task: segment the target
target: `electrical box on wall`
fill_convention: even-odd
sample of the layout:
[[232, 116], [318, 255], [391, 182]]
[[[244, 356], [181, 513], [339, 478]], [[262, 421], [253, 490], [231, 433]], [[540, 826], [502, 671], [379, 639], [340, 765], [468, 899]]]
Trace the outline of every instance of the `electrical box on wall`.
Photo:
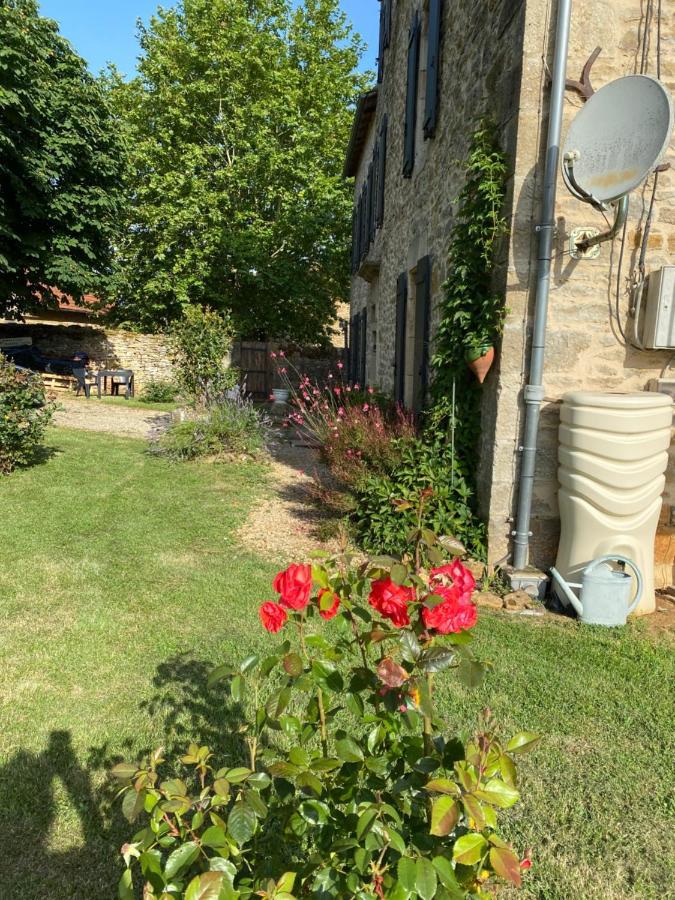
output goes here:
[[675, 349], [675, 266], [665, 266], [649, 275], [646, 296], [642, 343], [646, 349]]

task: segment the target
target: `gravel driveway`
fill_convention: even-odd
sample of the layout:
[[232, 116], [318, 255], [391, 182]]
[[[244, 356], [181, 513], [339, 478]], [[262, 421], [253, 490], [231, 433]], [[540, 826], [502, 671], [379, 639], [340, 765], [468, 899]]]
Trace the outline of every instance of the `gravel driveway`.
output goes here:
[[59, 409], [54, 416], [54, 424], [58, 426], [148, 439], [156, 436], [168, 427], [171, 421], [171, 413], [155, 411], [98, 402], [97, 398], [90, 398], [65, 396], [58, 398]]

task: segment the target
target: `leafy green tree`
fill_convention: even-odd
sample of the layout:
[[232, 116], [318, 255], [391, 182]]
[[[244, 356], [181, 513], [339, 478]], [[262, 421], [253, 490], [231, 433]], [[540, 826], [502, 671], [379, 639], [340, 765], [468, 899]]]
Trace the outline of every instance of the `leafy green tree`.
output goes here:
[[178, 316], [185, 305], [198, 304], [231, 312], [236, 329], [244, 335], [317, 340], [334, 314], [336, 299], [346, 295], [352, 199], [341, 172], [352, 117], [351, 106], [366, 82], [356, 70], [362, 47], [338, 7], [338, 0], [307, 0], [296, 9], [289, 0], [182, 0], [172, 9], [161, 9], [139, 33], [142, 52], [138, 77], [126, 83], [113, 73], [111, 93], [132, 147], [133, 171], [126, 233], [119, 250], [118, 317], [147, 328], [161, 327]]
[[104, 293], [110, 272], [111, 248], [122, 205], [124, 148], [100, 83], [88, 73], [85, 63], [58, 32], [56, 23], [39, 15], [37, 0], [0, 0], [0, 314], [16, 314], [53, 300], [50, 287], [78, 296], [86, 292]]

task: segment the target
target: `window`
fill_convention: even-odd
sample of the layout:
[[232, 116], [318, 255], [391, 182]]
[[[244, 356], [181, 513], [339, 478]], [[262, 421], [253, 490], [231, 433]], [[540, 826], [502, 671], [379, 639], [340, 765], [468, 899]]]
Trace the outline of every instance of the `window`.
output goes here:
[[390, 46], [391, 26], [391, 12], [392, 0], [380, 0], [380, 29], [379, 34], [378, 69], [377, 82], [381, 83], [383, 79], [384, 65], [384, 51]]
[[426, 256], [418, 261], [415, 272], [415, 297], [414, 330], [412, 409], [416, 413], [420, 413], [425, 405], [429, 380], [430, 334], [431, 306], [431, 256]]
[[416, 10], [413, 16], [409, 33], [408, 50], [406, 99], [404, 133], [404, 162], [403, 173], [404, 177], [411, 177], [414, 168], [417, 108], [417, 100], [419, 65], [419, 57], [421, 26], [419, 14]]
[[356, 201], [352, 225], [352, 273], [356, 274], [384, 220], [386, 159], [388, 118], [384, 115], [374, 147], [372, 159], [361, 192]]
[[408, 275], [406, 271], [399, 275], [397, 282], [395, 337], [394, 380], [394, 398], [396, 403], [403, 405], [405, 401], [406, 361], [406, 329], [407, 311]]
[[428, 15], [427, 59], [425, 104], [423, 128], [424, 138], [431, 138], [435, 135], [438, 113], [439, 73], [441, 34], [441, 30], [443, 7], [443, 0], [429, 0]]

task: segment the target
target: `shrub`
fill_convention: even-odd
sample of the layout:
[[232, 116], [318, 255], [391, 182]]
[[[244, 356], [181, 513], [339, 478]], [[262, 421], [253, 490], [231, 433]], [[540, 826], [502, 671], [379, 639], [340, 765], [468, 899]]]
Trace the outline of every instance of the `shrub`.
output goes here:
[[40, 377], [30, 372], [18, 369], [0, 353], [0, 474], [7, 474], [19, 466], [30, 464], [34, 459], [37, 451], [43, 440], [46, 428], [51, 418], [53, 407], [46, 401], [44, 386]]
[[242, 454], [253, 455], [263, 449], [265, 441], [265, 422], [251, 401], [241, 397], [237, 399], [225, 399], [195, 418], [173, 424], [160, 438], [156, 450], [170, 458], [183, 461], [203, 457], [220, 457], [232, 454]]
[[415, 509], [410, 505], [421, 489], [430, 488], [434, 490], [425, 507], [423, 525], [441, 534], [454, 534], [464, 543], [474, 558], [485, 559], [486, 553], [485, 527], [475, 513], [475, 501], [459, 462], [452, 452], [450, 442], [444, 438], [433, 440], [427, 437], [395, 441], [395, 447], [389, 455], [393, 457], [398, 451], [398, 462], [384, 473], [368, 472], [354, 488], [356, 507], [350, 518], [356, 540], [366, 551], [386, 553], [402, 553], [409, 544], [411, 531], [415, 525]]
[[187, 401], [198, 408], [208, 407], [219, 402], [236, 383], [238, 372], [228, 367], [228, 355], [232, 346], [233, 332], [229, 316], [196, 306], [188, 306], [185, 311], [183, 318], [174, 323], [168, 334], [169, 354], [175, 368], [178, 388]]
[[150, 403], [170, 403], [175, 400], [178, 392], [178, 386], [172, 381], [150, 379], [145, 383], [141, 400]]
[[[235, 667], [224, 665], [212, 672], [211, 685], [226, 682], [233, 702], [243, 713], [239, 733], [246, 739], [247, 755], [220, 767], [207, 747], [191, 744], [177, 773], [157, 751], [142, 765], [121, 763], [112, 772], [122, 782], [123, 810], [130, 821], [143, 816], [145, 824], [121, 850], [127, 867], [118, 890], [122, 900], [135, 898], [134, 871], [139, 872], [144, 897], [291, 898], [305, 896], [328, 898], [467, 898], [485, 894], [498, 881], [520, 886], [523, 871], [531, 866], [498, 835], [498, 814], [519, 801], [514, 756], [533, 747], [538, 737], [524, 732], [504, 741], [487, 710], [475, 735], [464, 741], [449, 735], [436, 706], [435, 680], [451, 670], [470, 687], [480, 682], [484, 669], [469, 648], [477, 611], [472, 601], [473, 577], [457, 558], [448, 564], [447, 555], [461, 551], [457, 542], [418, 528], [413, 554], [404, 558], [375, 558], [357, 566], [346, 552], [288, 568], [273, 580], [278, 599], [264, 603], [258, 612], [263, 626], [273, 634], [281, 632], [278, 645], [265, 659], [252, 654]], [[420, 523], [423, 500], [415, 513]]]

